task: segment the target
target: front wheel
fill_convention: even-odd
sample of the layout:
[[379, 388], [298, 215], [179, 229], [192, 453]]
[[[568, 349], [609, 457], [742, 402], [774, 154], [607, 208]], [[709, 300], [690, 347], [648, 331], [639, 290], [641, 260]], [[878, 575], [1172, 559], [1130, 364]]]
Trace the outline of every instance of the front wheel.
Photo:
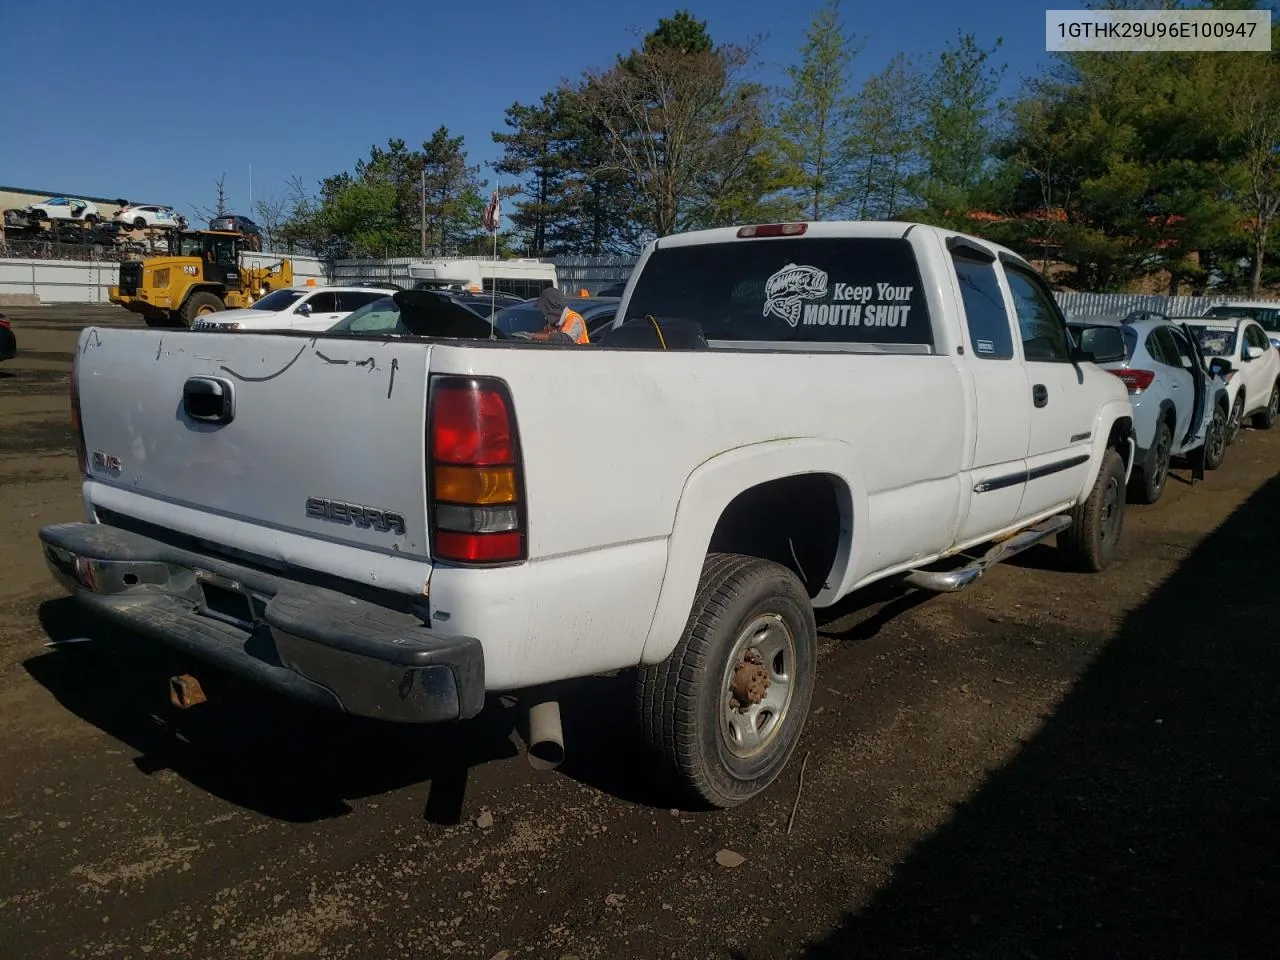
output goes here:
[[1280, 416], [1280, 382], [1273, 386], [1266, 408], [1253, 415], [1252, 422], [1255, 429], [1269, 430]]
[[691, 798], [711, 807], [730, 808], [757, 796], [779, 776], [798, 743], [809, 710], [815, 679], [817, 636], [812, 606], [803, 585], [791, 570], [770, 561], [733, 554], [711, 554], [706, 558], [686, 629], [672, 654], [659, 664], [642, 668], [636, 689], [642, 734], [664, 770]]
[[179, 312], [180, 322], [189, 328], [196, 317], [224, 310], [225, 305], [221, 299], [212, 293], [205, 291], [198, 291], [191, 294], [183, 304]]
[[1242, 426], [1244, 403], [1243, 394], [1236, 394], [1227, 423], [1225, 437], [1225, 443], [1230, 446], [1237, 437]]
[[1114, 559], [1123, 526], [1125, 502], [1125, 465], [1118, 452], [1110, 448], [1105, 452], [1098, 476], [1088, 498], [1072, 510], [1070, 527], [1058, 536], [1058, 544], [1065, 552], [1070, 565], [1087, 572], [1098, 572], [1106, 568]]
[[1228, 416], [1222, 406], [1215, 406], [1212, 420], [1206, 432], [1203, 449], [1203, 465], [1206, 471], [1215, 470], [1220, 467], [1225, 457]]

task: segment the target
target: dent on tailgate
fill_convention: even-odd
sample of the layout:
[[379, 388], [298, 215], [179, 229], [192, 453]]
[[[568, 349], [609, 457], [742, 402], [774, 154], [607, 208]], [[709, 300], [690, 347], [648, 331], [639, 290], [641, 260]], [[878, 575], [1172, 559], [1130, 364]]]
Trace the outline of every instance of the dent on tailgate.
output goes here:
[[430, 345], [422, 343], [181, 332], [101, 330], [89, 328], [81, 336], [78, 379], [91, 478], [191, 508], [331, 540], [414, 557], [427, 557], [424, 485], [426, 383]]

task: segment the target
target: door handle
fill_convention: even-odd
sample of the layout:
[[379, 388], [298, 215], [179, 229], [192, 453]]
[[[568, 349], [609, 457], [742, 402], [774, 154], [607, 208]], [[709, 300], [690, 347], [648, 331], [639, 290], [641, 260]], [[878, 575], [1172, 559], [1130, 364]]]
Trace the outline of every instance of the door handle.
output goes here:
[[222, 425], [232, 421], [235, 412], [234, 389], [233, 384], [228, 380], [220, 378], [202, 377], [192, 377], [185, 382], [183, 392], [183, 409], [187, 416], [196, 421]]
[[1034, 406], [1038, 408], [1046, 406], [1048, 402], [1048, 395], [1047, 388], [1042, 384], [1034, 384], [1032, 390]]

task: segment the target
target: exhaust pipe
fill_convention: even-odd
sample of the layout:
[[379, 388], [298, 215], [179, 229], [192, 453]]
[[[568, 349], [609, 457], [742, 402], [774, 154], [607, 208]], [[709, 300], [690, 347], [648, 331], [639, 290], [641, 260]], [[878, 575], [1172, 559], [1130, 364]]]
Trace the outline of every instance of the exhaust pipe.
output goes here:
[[528, 742], [528, 758], [532, 767], [537, 770], [552, 770], [559, 766], [565, 758], [564, 740], [559, 702], [553, 698], [533, 704], [528, 710], [529, 731]]

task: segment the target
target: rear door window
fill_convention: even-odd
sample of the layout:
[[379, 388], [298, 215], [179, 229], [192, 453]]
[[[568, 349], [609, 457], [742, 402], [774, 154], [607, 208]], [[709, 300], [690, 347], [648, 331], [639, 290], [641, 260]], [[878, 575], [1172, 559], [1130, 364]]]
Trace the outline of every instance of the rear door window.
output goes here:
[[331, 291], [314, 294], [307, 302], [311, 309], [312, 313], [321, 314], [338, 312], [337, 299], [336, 293]]
[[1177, 367], [1181, 366], [1175, 346], [1167, 328], [1160, 327], [1152, 331], [1148, 336], [1146, 344], [1147, 351], [1156, 362], [1172, 367]]
[[375, 301], [387, 297], [384, 291], [344, 291], [338, 293], [339, 312], [350, 312]]
[[965, 256], [961, 250], [952, 253], [953, 262], [960, 288], [972, 349], [977, 357], [985, 359], [1010, 359], [1014, 356], [1011, 327], [1003, 295], [997, 277], [994, 263]]
[[908, 240], [896, 238], [843, 238], [793, 237], [666, 247], [653, 251], [641, 271], [628, 304], [626, 319], [681, 319], [699, 322], [708, 340], [726, 342], [870, 343], [932, 346], [933, 333], [915, 254]]

